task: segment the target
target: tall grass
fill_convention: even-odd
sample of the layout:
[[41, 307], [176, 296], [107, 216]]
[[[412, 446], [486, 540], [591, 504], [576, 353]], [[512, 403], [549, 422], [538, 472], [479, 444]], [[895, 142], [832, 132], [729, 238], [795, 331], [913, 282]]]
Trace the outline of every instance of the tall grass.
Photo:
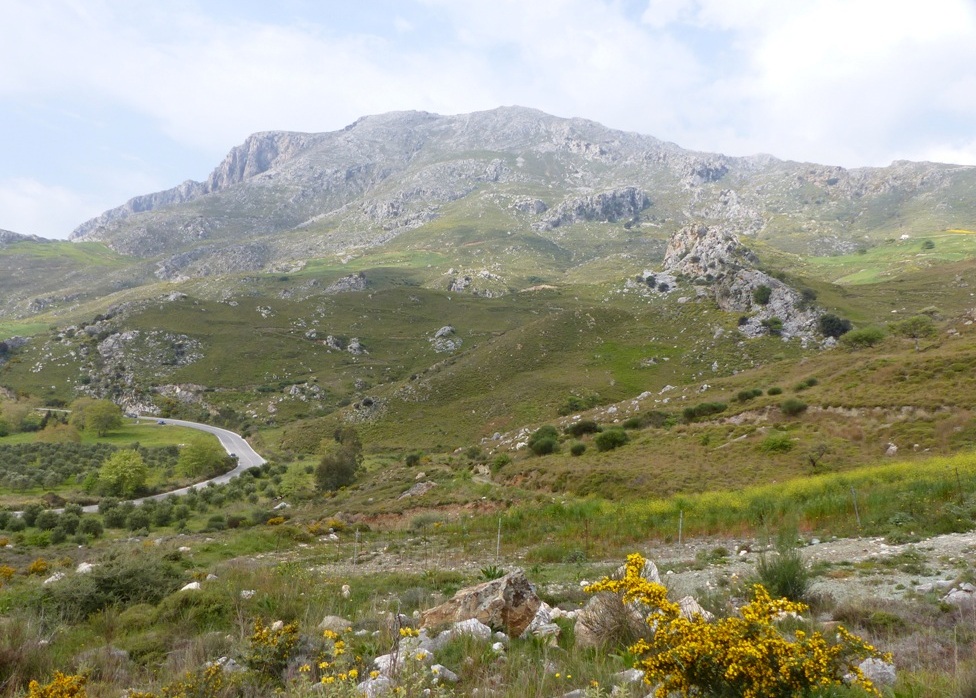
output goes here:
[[[812, 476], [734, 491], [718, 491], [684, 495], [668, 498], [616, 503], [594, 498], [590, 499], [556, 501], [542, 507], [535, 503], [516, 506], [500, 516], [504, 542], [515, 546], [526, 546], [534, 542], [570, 540], [609, 557], [644, 541], [677, 541], [680, 523], [682, 536], [753, 535], [789, 524], [806, 534], [915, 536], [970, 530], [976, 517], [976, 454], [967, 453], [921, 461], [891, 463], [845, 472]], [[479, 517], [465, 524], [470, 532], [494, 536], [499, 516]]]

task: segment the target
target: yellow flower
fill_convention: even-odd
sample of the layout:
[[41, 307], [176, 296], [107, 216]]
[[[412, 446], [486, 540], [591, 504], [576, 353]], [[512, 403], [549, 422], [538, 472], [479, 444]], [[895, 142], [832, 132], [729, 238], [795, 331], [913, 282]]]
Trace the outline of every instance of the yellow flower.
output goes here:
[[311, 668], [309, 664], [304, 664], [300, 666], [299, 671], [302, 672], [308, 672], [312, 669]]

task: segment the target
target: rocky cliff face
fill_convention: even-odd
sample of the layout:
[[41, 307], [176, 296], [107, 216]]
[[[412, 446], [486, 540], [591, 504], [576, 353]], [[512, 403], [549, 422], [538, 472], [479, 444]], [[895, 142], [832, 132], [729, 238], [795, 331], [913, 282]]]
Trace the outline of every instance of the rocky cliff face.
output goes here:
[[[976, 195], [976, 168], [897, 162], [891, 168], [851, 169], [779, 161], [769, 156], [740, 158], [688, 151], [648, 136], [612, 130], [583, 119], [562, 119], [528, 109], [509, 107], [459, 116], [404, 112], [365, 117], [339, 131], [315, 134], [276, 132], [257, 133], [232, 150], [205, 182], [186, 182], [174, 189], [138, 197], [78, 227], [71, 239], [101, 240], [122, 254], [155, 259], [165, 278], [191, 277], [227, 270], [263, 269], [350, 249], [376, 247], [439, 218], [449, 211], [458, 224], [478, 227], [488, 214], [495, 225], [539, 234], [561, 245], [571, 225], [651, 226], [669, 233], [698, 221], [742, 235], [754, 235], [789, 251], [822, 254], [849, 251], [922, 215], [927, 226], [964, 227], [972, 213], [964, 204]], [[925, 199], [924, 214], [915, 202]]]

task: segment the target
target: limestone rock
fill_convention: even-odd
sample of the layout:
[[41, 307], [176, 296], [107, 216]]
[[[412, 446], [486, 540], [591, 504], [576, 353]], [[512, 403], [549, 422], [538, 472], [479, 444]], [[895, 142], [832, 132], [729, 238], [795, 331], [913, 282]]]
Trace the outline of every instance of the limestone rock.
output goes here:
[[342, 633], [352, 626], [352, 622], [342, 617], [331, 615], [326, 615], [317, 627], [321, 631], [327, 630], [336, 633]]
[[515, 570], [500, 578], [458, 591], [453, 598], [445, 603], [424, 612], [421, 617], [421, 626], [428, 628], [464, 620], [475, 619], [493, 629], [502, 629], [511, 636], [520, 636], [535, 618], [541, 602], [522, 570]]

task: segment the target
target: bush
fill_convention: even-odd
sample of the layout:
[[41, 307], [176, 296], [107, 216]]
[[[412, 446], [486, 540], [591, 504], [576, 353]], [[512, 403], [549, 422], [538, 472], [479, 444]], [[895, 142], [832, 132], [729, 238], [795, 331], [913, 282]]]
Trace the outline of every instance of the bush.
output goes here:
[[637, 656], [636, 666], [643, 671], [645, 684], [658, 686], [659, 695], [669, 694], [736, 697], [755, 696], [778, 698], [806, 695], [827, 695], [830, 687], [844, 687], [846, 674], [853, 674], [852, 684], [870, 691], [873, 687], [856, 666], [870, 656], [890, 660], [858, 637], [839, 629], [835, 641], [830, 641], [819, 632], [795, 633], [779, 627], [775, 621], [784, 614], [800, 614], [809, 610], [804, 604], [783, 598], [773, 599], [762, 585], [753, 586], [753, 600], [728, 617], [712, 621], [699, 614], [688, 620], [682, 615], [680, 605], [669, 600], [667, 589], [659, 583], [649, 583], [640, 576], [645, 560], [640, 554], [628, 556], [624, 579], [605, 578], [587, 588], [588, 592], [612, 592], [649, 611], [644, 620], [651, 633], [647, 639], [638, 641], [629, 650]]
[[760, 322], [761, 326], [767, 329], [770, 334], [778, 336], [782, 332], [783, 324], [782, 320], [778, 317], [770, 317], [772, 318], [765, 319]]
[[767, 394], [771, 396], [781, 395], [783, 391], [779, 386], [775, 386], [771, 387], [767, 390]]
[[570, 451], [573, 456], [579, 456], [583, 454], [586, 450], [586, 444], [581, 442], [577, 442], [572, 445]]
[[528, 439], [527, 443], [530, 449], [537, 455], [543, 455], [552, 453], [558, 450], [558, 443], [559, 433], [555, 426], [549, 425], [545, 425], [534, 432]]
[[75, 576], [70, 584], [51, 585], [43, 588], [41, 601], [44, 606], [52, 607], [69, 619], [80, 620], [109, 606], [115, 606], [122, 609], [137, 603], [157, 603], [166, 596], [180, 587], [184, 582], [182, 570], [158, 557], [146, 553], [129, 551], [122, 555], [100, 562], [88, 574]]
[[766, 553], [760, 555], [756, 570], [759, 581], [774, 597], [781, 597], [794, 601], [800, 601], [806, 596], [809, 589], [809, 572], [801, 552], [796, 546], [794, 542], [781, 537], [776, 553], [772, 556]]
[[855, 329], [843, 335], [839, 341], [850, 349], [856, 349], [872, 347], [883, 341], [886, 335], [885, 330], [879, 327], [867, 327], [860, 329]]
[[794, 443], [789, 435], [783, 432], [773, 432], [762, 441], [759, 446], [760, 451], [767, 453], [782, 453], [789, 452], [794, 447]]
[[727, 404], [720, 402], [706, 402], [695, 406], [691, 406], [684, 408], [682, 415], [686, 422], [691, 422], [701, 418], [720, 413], [727, 409]]
[[796, 398], [789, 398], [780, 403], [780, 408], [783, 413], [788, 416], [797, 416], [803, 413], [808, 407], [806, 403]]
[[818, 326], [821, 333], [826, 337], [838, 338], [851, 330], [852, 326], [851, 322], [836, 315], [831, 313], [827, 313], [820, 317], [818, 321]]
[[738, 402], [746, 402], [754, 398], [762, 395], [763, 391], [760, 389], [750, 389], [748, 390], [742, 390], [738, 392], [737, 397]]
[[623, 429], [614, 428], [603, 431], [595, 437], [594, 442], [598, 450], [602, 452], [612, 450], [629, 442], [629, 437]]
[[771, 299], [772, 289], [766, 285], [759, 285], [753, 292], [753, 299], [756, 304], [761, 305], [767, 305]]
[[530, 448], [535, 455], [539, 456], [553, 453], [558, 450], [558, 443], [557, 438], [547, 437], [535, 441], [530, 444]]
[[594, 420], [588, 419], [584, 419], [567, 426], [564, 430], [565, 433], [576, 438], [580, 438], [582, 436], [588, 434], [597, 433], [601, 430], [599, 426]]

